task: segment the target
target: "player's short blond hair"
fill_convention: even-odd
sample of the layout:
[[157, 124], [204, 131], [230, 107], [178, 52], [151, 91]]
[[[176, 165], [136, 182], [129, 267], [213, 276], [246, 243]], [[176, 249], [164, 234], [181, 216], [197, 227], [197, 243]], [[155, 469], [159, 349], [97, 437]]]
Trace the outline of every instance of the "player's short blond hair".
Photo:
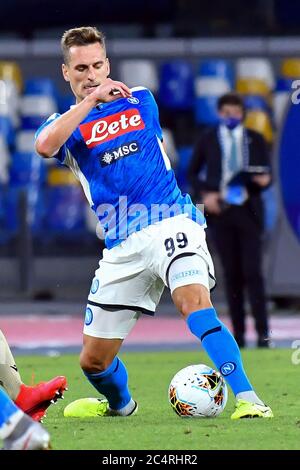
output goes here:
[[72, 46], [83, 46], [96, 43], [98, 42], [103, 48], [105, 51], [105, 38], [104, 34], [95, 27], [89, 26], [74, 28], [64, 31], [61, 41], [61, 47], [65, 64], [69, 62], [69, 51]]

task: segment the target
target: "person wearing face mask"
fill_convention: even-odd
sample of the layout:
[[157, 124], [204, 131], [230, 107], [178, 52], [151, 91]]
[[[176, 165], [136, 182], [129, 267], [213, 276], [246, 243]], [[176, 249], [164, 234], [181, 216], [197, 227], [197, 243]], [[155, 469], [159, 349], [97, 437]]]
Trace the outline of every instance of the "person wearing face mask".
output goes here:
[[245, 293], [247, 292], [252, 313], [255, 320], [258, 347], [268, 347], [270, 343], [268, 322], [262, 266], [262, 240], [264, 221], [263, 205], [260, 192], [271, 183], [271, 171], [267, 143], [262, 135], [244, 126], [245, 110], [243, 101], [240, 95], [232, 92], [219, 97], [218, 103], [219, 125], [202, 133], [196, 145], [188, 172], [188, 176], [196, 199], [203, 203], [212, 231], [223, 269], [227, 300], [235, 338], [240, 347], [245, 347]]

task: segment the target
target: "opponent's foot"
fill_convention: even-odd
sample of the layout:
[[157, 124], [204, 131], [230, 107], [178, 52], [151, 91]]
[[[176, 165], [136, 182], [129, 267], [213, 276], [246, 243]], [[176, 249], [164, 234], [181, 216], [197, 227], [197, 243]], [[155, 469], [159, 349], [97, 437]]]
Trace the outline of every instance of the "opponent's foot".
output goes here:
[[231, 419], [235, 420], [245, 418], [273, 418], [273, 412], [269, 406], [253, 403], [243, 400], [239, 399], [236, 403], [236, 409], [232, 415], [231, 414]]
[[22, 383], [19, 394], [15, 401], [16, 405], [19, 407], [36, 421], [41, 421], [46, 415], [46, 411], [49, 406], [60, 398], [64, 398], [63, 393], [67, 388], [67, 382], [65, 376], [58, 376], [47, 382], [42, 382], [34, 386], [28, 386]]
[[12, 432], [8, 437], [4, 439], [4, 450], [50, 450], [50, 436], [48, 432], [38, 423], [32, 421], [28, 416], [24, 415], [16, 426]]
[[[68, 405], [64, 410], [64, 417], [73, 417], [82, 418], [110, 416], [122, 416], [118, 412], [109, 408], [108, 402], [106, 399], [88, 398], [84, 398], [73, 401]], [[133, 410], [126, 416], [132, 415], [136, 413], [138, 409], [138, 405], [135, 401], [135, 406]]]

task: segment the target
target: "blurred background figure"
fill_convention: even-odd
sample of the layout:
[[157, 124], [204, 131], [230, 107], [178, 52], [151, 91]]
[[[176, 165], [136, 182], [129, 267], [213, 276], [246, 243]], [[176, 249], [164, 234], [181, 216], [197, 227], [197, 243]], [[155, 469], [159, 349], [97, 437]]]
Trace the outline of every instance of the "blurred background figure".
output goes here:
[[[223, 268], [227, 299], [235, 337], [240, 347], [245, 347], [245, 319], [246, 315], [244, 294], [247, 289], [257, 334], [257, 347], [267, 347], [269, 343], [269, 332], [264, 283], [262, 271], [262, 236], [264, 225], [263, 205], [260, 192], [271, 183], [271, 171], [267, 146], [264, 137], [255, 131], [248, 129], [244, 126], [245, 110], [242, 98], [237, 93], [229, 93], [220, 97], [217, 104], [220, 124], [203, 133], [196, 146], [189, 169], [189, 175], [196, 197], [202, 201], [208, 217], [208, 225], [212, 228], [214, 237]], [[201, 182], [197, 177], [203, 169]]]

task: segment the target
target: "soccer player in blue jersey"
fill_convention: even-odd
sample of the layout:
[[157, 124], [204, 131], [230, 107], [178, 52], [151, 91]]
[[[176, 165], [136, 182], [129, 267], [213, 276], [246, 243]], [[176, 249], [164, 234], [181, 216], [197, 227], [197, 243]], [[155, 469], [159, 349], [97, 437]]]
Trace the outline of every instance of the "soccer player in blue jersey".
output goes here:
[[181, 194], [163, 146], [157, 106], [150, 91], [142, 87], [130, 89], [123, 83], [109, 79], [110, 70], [103, 34], [93, 27], [81, 27], [66, 31], [61, 39], [64, 61], [62, 68], [64, 79], [69, 82], [76, 99], [76, 105], [62, 115], [52, 115], [39, 129], [36, 136], [36, 150], [44, 158], [54, 157], [71, 169], [80, 181], [89, 203], [98, 216], [104, 231], [106, 247], [92, 283], [86, 310], [83, 346], [80, 358], [80, 364], [87, 379], [106, 400], [77, 400], [65, 408], [65, 416], [131, 415], [137, 411], [137, 405], [129, 391], [126, 367], [117, 355], [122, 343], [137, 321], [141, 314], [153, 315], [165, 285], [170, 289], [173, 301], [192, 333], [198, 337], [207, 353], [233, 390], [237, 400], [232, 419], [251, 417], [273, 417], [272, 411], [257, 396], [245, 373], [239, 349], [231, 333], [218, 318], [210, 299], [210, 290], [215, 284], [213, 264], [205, 242], [205, 217], [193, 204], [188, 194]]

